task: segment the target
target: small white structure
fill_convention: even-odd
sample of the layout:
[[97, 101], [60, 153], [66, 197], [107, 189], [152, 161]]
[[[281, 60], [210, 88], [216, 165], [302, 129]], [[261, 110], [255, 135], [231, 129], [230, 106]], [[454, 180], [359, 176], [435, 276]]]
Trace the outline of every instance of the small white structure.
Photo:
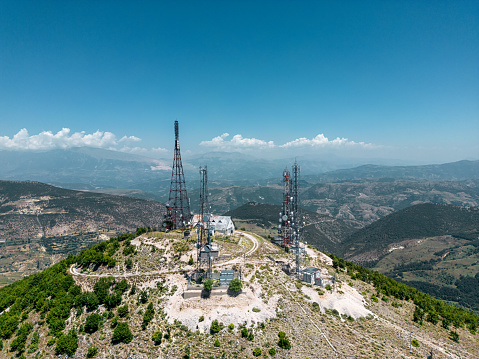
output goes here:
[[[226, 235], [230, 235], [234, 234], [235, 227], [233, 222], [230, 216], [225, 216], [211, 215], [209, 224], [210, 228], [210, 234], [213, 235], [217, 232], [217, 233]], [[200, 215], [194, 215], [192, 223], [192, 228], [197, 228], [198, 224], [200, 220]]]
[[210, 227], [213, 231], [213, 235], [215, 232], [226, 235], [231, 235], [233, 234], [235, 229], [234, 224], [230, 216], [222, 216], [212, 215], [210, 219]]

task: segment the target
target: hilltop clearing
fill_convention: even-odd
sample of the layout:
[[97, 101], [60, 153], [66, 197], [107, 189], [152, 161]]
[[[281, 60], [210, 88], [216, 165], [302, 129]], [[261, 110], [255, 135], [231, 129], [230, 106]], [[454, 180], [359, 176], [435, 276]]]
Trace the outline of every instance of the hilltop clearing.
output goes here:
[[[8, 358], [16, 356], [53, 358], [60, 353], [83, 359], [88, 354], [101, 358], [250, 358], [254, 356], [281, 358], [371, 358], [424, 357], [433, 349], [436, 358], [472, 358], [479, 350], [477, 332], [479, 317], [444, 304], [383, 276], [334, 257], [330, 258], [310, 247], [301, 261], [302, 267], [315, 267], [326, 285], [320, 286], [299, 281], [294, 274], [295, 257], [261, 237], [239, 231], [235, 236], [215, 237], [221, 255], [213, 262], [213, 276], [224, 269], [235, 270], [243, 286], [237, 293], [215, 281], [210, 291], [206, 289], [206, 282], [199, 283], [190, 278], [196, 268], [196, 238], [186, 237], [180, 232], [160, 233], [139, 229], [136, 234], [128, 234], [102, 242], [42, 272], [0, 289], [0, 332], [2, 338], [0, 356]], [[411, 347], [412, 338], [416, 346]]]

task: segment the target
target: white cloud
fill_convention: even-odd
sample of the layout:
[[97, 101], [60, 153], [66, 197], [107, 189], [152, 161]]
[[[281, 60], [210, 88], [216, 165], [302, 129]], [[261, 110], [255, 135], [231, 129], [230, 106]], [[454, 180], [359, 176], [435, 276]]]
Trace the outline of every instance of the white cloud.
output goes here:
[[368, 148], [374, 147], [374, 145], [369, 143], [351, 141], [346, 138], [341, 138], [337, 137], [335, 140], [330, 140], [322, 134], [318, 134], [318, 135], [311, 139], [305, 138], [306, 137], [299, 138], [279, 146], [283, 148], [300, 147], [349, 147], [354, 146]]
[[350, 141], [346, 138], [338, 138], [330, 140], [323, 134], [319, 134], [311, 139], [304, 137], [298, 138], [280, 145], [276, 145], [273, 141], [269, 141], [253, 138], [244, 138], [241, 134], [234, 135], [230, 140], [226, 139], [230, 136], [227, 132], [219, 136], [215, 137], [209, 141], [202, 141], [199, 145], [207, 147], [212, 147], [223, 150], [259, 149], [269, 149], [308, 148], [349, 148], [353, 147], [370, 148], [378, 147], [370, 143]]
[[141, 139], [135, 136], [124, 136], [118, 141], [121, 142], [137, 142], [141, 141]]
[[271, 148], [275, 147], [274, 141], [266, 141], [254, 138], [245, 138], [240, 134], [235, 135], [229, 140], [226, 138], [230, 136], [228, 133], [225, 133], [220, 136], [218, 136], [209, 141], [202, 141], [199, 146], [215, 147], [224, 150], [250, 149], [255, 148]]
[[0, 149], [23, 150], [45, 150], [58, 148], [85, 147], [109, 148], [117, 144], [116, 137], [113, 133], [109, 132], [97, 131], [91, 134], [87, 134], [83, 131], [70, 134], [70, 129], [64, 128], [55, 134], [51, 131], [44, 131], [35, 135], [29, 135], [27, 129], [23, 128], [11, 138], [4, 136], [0, 136]]
[[120, 140], [111, 132], [98, 130], [89, 134], [84, 131], [71, 133], [70, 128], [63, 128], [55, 134], [51, 131], [44, 131], [35, 135], [29, 135], [27, 129], [23, 128], [11, 138], [7, 136], [0, 136], [0, 150], [39, 150], [66, 149], [76, 147], [90, 147], [107, 149], [130, 153], [145, 154], [153, 153], [157, 155], [161, 153], [168, 153], [168, 150], [159, 147], [157, 148], [148, 149], [136, 146], [131, 148], [128, 144], [141, 141], [141, 139], [135, 136], [123, 136]]

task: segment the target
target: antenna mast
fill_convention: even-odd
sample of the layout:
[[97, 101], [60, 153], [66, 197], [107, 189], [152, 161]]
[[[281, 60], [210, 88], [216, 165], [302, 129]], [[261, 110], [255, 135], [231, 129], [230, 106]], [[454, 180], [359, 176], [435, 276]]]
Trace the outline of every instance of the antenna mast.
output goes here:
[[189, 200], [187, 194], [185, 181], [180, 151], [178, 121], [175, 121], [175, 141], [174, 156], [172, 170], [172, 174], [170, 186], [169, 200], [167, 206], [167, 218], [169, 223], [170, 229], [185, 229], [190, 222], [191, 216]]
[[295, 160], [295, 162], [292, 168], [293, 176], [292, 175], [291, 194], [291, 226], [292, 240], [296, 248], [296, 272], [299, 277], [300, 265], [300, 249], [301, 233], [300, 233], [302, 225], [301, 217], [298, 210], [299, 206], [299, 185], [300, 167]]

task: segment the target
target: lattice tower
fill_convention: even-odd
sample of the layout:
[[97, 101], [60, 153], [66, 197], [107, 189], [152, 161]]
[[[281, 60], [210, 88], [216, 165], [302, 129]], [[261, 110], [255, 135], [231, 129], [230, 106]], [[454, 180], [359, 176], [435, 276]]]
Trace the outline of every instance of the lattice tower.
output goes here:
[[188, 225], [191, 219], [190, 205], [187, 193], [181, 157], [180, 151], [179, 138], [178, 121], [175, 121], [175, 142], [174, 155], [170, 188], [169, 199], [167, 207], [167, 216], [170, 227], [170, 229], [185, 229]]
[[283, 183], [284, 187], [283, 194], [283, 200], [282, 211], [280, 214], [280, 236], [283, 241], [282, 246], [288, 246], [292, 244], [291, 232], [291, 193], [290, 172], [286, 167], [283, 173]]

